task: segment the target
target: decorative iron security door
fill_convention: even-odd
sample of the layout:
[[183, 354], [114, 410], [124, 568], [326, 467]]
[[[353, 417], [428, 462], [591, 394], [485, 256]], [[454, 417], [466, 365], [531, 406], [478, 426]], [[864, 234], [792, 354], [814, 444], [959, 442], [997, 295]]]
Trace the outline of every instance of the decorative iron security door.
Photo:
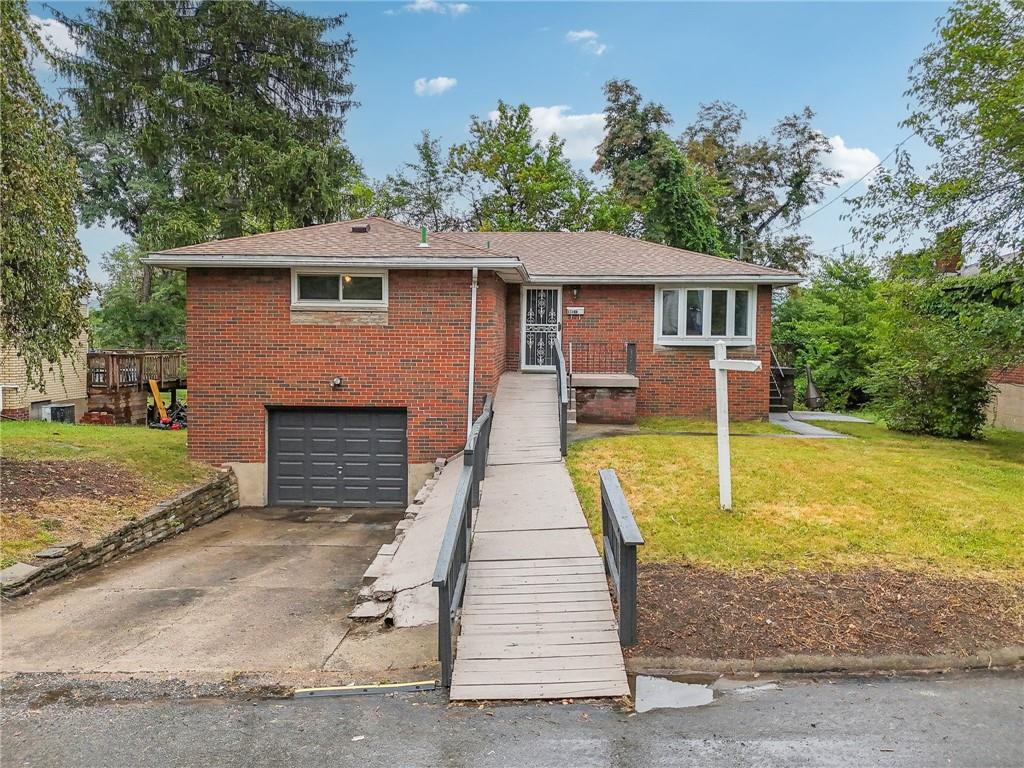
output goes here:
[[549, 369], [554, 367], [555, 348], [560, 342], [560, 290], [556, 288], [527, 288], [524, 290], [523, 355], [522, 368], [527, 369]]

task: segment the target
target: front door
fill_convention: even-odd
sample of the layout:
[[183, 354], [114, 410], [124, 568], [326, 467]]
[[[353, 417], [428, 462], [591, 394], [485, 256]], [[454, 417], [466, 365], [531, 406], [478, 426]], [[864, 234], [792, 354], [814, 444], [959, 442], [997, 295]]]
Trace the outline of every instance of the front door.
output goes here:
[[522, 339], [521, 358], [523, 370], [553, 370], [555, 351], [561, 340], [560, 288], [540, 288], [524, 287], [522, 298], [523, 313], [522, 320]]

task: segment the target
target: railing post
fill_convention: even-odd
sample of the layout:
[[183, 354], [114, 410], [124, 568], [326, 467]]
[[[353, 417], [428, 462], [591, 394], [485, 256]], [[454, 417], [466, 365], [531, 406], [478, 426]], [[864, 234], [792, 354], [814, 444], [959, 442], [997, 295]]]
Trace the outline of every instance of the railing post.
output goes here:
[[479, 486], [475, 458], [476, 450], [467, 447], [464, 451], [464, 460], [463, 465], [471, 469], [472, 474], [471, 479], [471, 506], [474, 507], [478, 506], [479, 492]]
[[610, 469], [599, 470], [601, 503], [602, 531], [605, 570], [610, 578], [617, 597], [620, 645], [626, 646], [635, 644], [637, 639], [637, 567], [636, 548], [644, 541], [623, 493], [615, 472]]
[[439, 604], [438, 657], [441, 664], [441, 686], [450, 687], [452, 671], [452, 644], [451, 597], [449, 589], [445, 587], [438, 587]]

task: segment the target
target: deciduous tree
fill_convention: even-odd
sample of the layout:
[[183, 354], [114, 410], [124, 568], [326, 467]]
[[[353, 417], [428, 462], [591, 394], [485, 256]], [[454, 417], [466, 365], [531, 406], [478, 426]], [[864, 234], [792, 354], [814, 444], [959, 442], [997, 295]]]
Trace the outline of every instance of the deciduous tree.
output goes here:
[[24, 359], [29, 383], [40, 384], [46, 369], [59, 365], [62, 358], [72, 352], [85, 324], [81, 306], [92, 288], [86, 272], [87, 263], [76, 235], [75, 203], [81, 191], [74, 155], [67, 143], [60, 109], [46, 97], [31, 71], [32, 57], [50, 58], [31, 23], [24, 0], [6, 0], [0, 4], [0, 207], [0, 240], [2, 291], [0, 306], [0, 341], [4, 354], [18, 354]]
[[606, 134], [597, 151], [598, 157], [592, 170], [610, 175], [612, 188], [624, 203], [634, 208], [642, 221], [639, 228], [642, 238], [678, 247], [719, 255], [722, 248], [715, 207], [719, 186], [685, 157], [682, 151], [668, 136], [664, 129], [672, 120], [661, 104], [644, 103], [637, 89], [628, 81], [613, 80], [604, 85], [607, 104], [605, 110]]
[[717, 221], [727, 255], [770, 266], [800, 270], [806, 269], [811, 257], [811, 239], [793, 231], [809, 207], [822, 201], [827, 189], [842, 175], [825, 163], [832, 148], [827, 138], [812, 126], [814, 114], [810, 107], [779, 120], [769, 136], [745, 142], [741, 137], [747, 114], [733, 103], [717, 101], [701, 105], [696, 120], [684, 130], [679, 142], [689, 158], [717, 180], [722, 191], [716, 202]]
[[903, 122], [935, 152], [938, 159], [919, 172], [907, 150], [899, 150], [892, 168], [879, 171], [865, 194], [854, 200], [854, 215], [860, 222], [854, 231], [865, 244], [875, 245], [891, 239], [904, 244], [923, 230], [935, 234], [951, 228], [961, 231], [963, 248], [967, 257], [997, 258], [1009, 252], [1021, 260], [1024, 249], [1024, 14], [1024, 0], [958, 0], [939, 22], [936, 40], [928, 46], [912, 67], [907, 95], [915, 101], [914, 112]]

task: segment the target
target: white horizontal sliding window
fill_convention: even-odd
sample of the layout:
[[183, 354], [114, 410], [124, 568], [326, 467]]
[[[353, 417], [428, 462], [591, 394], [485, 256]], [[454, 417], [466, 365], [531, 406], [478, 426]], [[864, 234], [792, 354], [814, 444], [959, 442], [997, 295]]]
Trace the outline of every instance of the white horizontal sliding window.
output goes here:
[[388, 278], [387, 271], [352, 270], [304, 268], [292, 270], [292, 308], [298, 309], [359, 310], [386, 309], [388, 304]]
[[683, 285], [658, 285], [656, 289], [654, 341], [659, 345], [710, 345], [719, 340], [738, 346], [752, 345], [756, 336], [755, 325], [755, 314], [757, 289], [755, 285]]

